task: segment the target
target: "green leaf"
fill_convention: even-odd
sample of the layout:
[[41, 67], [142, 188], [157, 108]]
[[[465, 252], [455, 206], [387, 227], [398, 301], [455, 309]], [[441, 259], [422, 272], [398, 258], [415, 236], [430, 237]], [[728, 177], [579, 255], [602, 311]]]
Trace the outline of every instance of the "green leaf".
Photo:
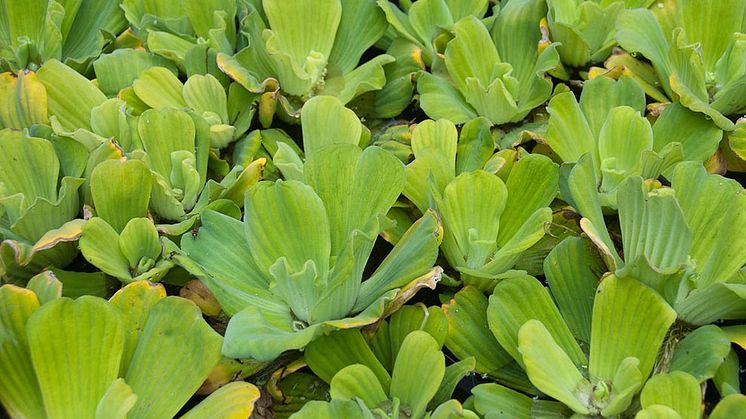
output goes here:
[[700, 417], [701, 390], [696, 379], [685, 373], [678, 371], [675, 372], [658, 374], [654, 376], [647, 382], [640, 395], [640, 401], [643, 408], [647, 408], [656, 405], [666, 406], [672, 409], [679, 414], [682, 419], [696, 419]]
[[[732, 277], [746, 262], [746, 254], [736, 251], [746, 244], [746, 195], [742, 193], [743, 189], [737, 182], [715, 175], [708, 175], [700, 164], [692, 162], [678, 164], [672, 177], [672, 187], [692, 233], [692, 247], [690, 255], [694, 261], [696, 270], [699, 274], [696, 285], [701, 288], [714, 282], [722, 282]], [[711, 197], [706, 201], [701, 200], [701, 196]]]
[[365, 93], [382, 89], [386, 83], [385, 66], [394, 62], [395, 58], [386, 54], [382, 54], [377, 56], [361, 65], [354, 70], [344, 75], [341, 81], [344, 85], [335, 94], [335, 85], [336, 81], [331, 78], [326, 79], [327, 86], [320, 94], [329, 94], [336, 95], [340, 101], [346, 104], [355, 98]]
[[597, 169], [599, 163], [596, 148], [596, 142], [589, 126], [573, 93], [567, 92], [553, 97], [547, 109], [550, 115], [548, 128], [545, 138], [547, 143], [558, 156], [565, 162], [578, 162], [582, 155], [589, 153], [593, 156], [594, 165]]
[[476, 372], [483, 374], [493, 374], [512, 361], [511, 357], [497, 341], [489, 330], [487, 314], [488, 300], [478, 289], [472, 286], [466, 286], [454, 295], [452, 299], [443, 305], [443, 309], [449, 324], [446, 346], [459, 359], [465, 359], [470, 356], [474, 356], [476, 360]]
[[410, 333], [414, 331], [421, 330], [428, 332], [436, 341], [440, 347], [444, 344], [448, 330], [448, 324], [445, 315], [439, 308], [435, 307], [426, 308], [422, 303], [418, 304], [404, 306], [397, 310], [389, 319], [387, 328], [379, 330], [375, 335], [374, 339], [382, 341], [388, 344], [388, 352], [392, 361], [386, 364], [393, 367], [393, 362], [397, 355], [403, 342]]
[[[670, 190], [660, 190], [647, 194], [641, 177], [633, 177], [627, 179], [619, 188], [617, 199], [619, 206], [619, 217], [622, 233], [625, 259], [629, 264], [638, 258], [644, 258], [657, 272], [670, 273], [678, 271], [688, 260], [689, 250], [692, 245], [692, 236], [680, 207]], [[655, 289], [662, 289], [652, 279], [640, 278]]]
[[474, 357], [470, 357], [454, 363], [447, 366], [445, 372], [444, 377], [436, 394], [429, 403], [430, 410], [434, 410], [440, 405], [447, 402], [452, 397], [455, 390], [461, 381], [475, 370], [476, 362]]
[[408, 12], [409, 22], [415, 33], [424, 45], [429, 45], [438, 33], [439, 28], [448, 28], [452, 26], [454, 22], [448, 6], [444, 0], [428, 0], [421, 2], [412, 4]]
[[639, 368], [639, 360], [634, 357], [628, 357], [623, 360], [616, 372], [611, 383], [612, 387], [611, 389], [609, 402], [602, 410], [603, 416], [608, 417], [620, 414], [626, 410], [630, 405], [633, 399], [643, 385], [643, 378]]
[[640, 361], [639, 369], [644, 380], [651, 373], [658, 351], [669, 328], [676, 318], [674, 310], [653, 290], [633, 279], [622, 279], [609, 274], [602, 280], [597, 290], [593, 310], [589, 363], [589, 373], [593, 377], [609, 380], [613, 379], [617, 370], [626, 357], [635, 357]]
[[605, 262], [610, 269], [621, 265], [622, 261], [617, 252], [606, 227], [598, 190], [597, 176], [594, 172], [593, 159], [590, 153], [582, 156], [574, 166], [562, 165], [561, 172], [560, 191], [563, 199], [574, 207], [584, 218], [581, 222], [581, 226], [601, 252]]
[[682, 371], [691, 375], [701, 383], [714, 377], [719, 368], [729, 354], [731, 346], [728, 336], [719, 328], [713, 325], [708, 325], [698, 328], [689, 334], [677, 344], [671, 360], [670, 371]]
[[668, 58], [669, 42], [656, 20], [655, 16], [650, 10], [640, 9], [626, 10], [619, 15], [616, 24], [616, 39], [623, 48], [631, 53], [639, 52], [652, 62], [667, 94], [671, 94], [668, 77], [671, 71], [671, 65]]
[[[695, 325], [705, 325], [721, 319], [725, 320], [732, 319], [742, 319], [746, 314], [746, 284], [737, 284], [715, 283], [701, 289], [696, 289], [690, 292], [686, 298], [676, 302], [675, 309], [682, 320]], [[718, 301], [718, 304], [712, 304], [712, 301]]]
[[517, 0], [503, 6], [497, 16], [491, 30], [492, 39], [502, 61], [511, 65], [513, 71], [504, 79], [514, 83], [513, 78], [517, 79], [518, 85], [513, 88], [508, 88], [510, 95], [514, 97], [517, 107], [516, 114], [512, 115], [510, 121], [514, 122], [525, 117], [532, 109], [544, 103], [552, 95], [553, 83], [544, 73], [560, 67], [560, 58], [557, 52], [557, 44], [546, 44], [541, 31], [541, 22], [547, 15], [546, 3], [542, 1], [530, 0]]
[[65, 271], [58, 269], [52, 269], [52, 271], [59, 281], [63, 283], [62, 295], [71, 298], [77, 298], [84, 295], [91, 295], [103, 298], [108, 297], [115, 282], [118, 286], [119, 282], [109, 277], [102, 272], [95, 272], [91, 273], [79, 272]]
[[725, 359], [716, 372], [713, 378], [713, 381], [721, 397], [726, 397], [732, 394], [739, 394], [740, 384], [740, 367], [738, 357], [734, 349], [730, 349]]
[[162, 176], [169, 186], [173, 183], [172, 173], [177, 172], [180, 163], [176, 158], [175, 152], [184, 151], [195, 154], [195, 137], [196, 129], [194, 123], [187, 113], [179, 110], [169, 108], [160, 110], [153, 109], [145, 111], [139, 118], [138, 131], [148, 156], [148, 163], [151, 169]]
[[366, 366], [359, 364], [355, 364], [346, 367], [339, 371], [331, 381], [330, 396], [336, 400], [351, 400], [355, 398], [360, 398], [368, 407], [374, 407], [387, 400], [387, 396], [375, 374]]
[[746, 11], [746, 5], [739, 0], [709, 1], [705, 4], [688, 0], [683, 0], [677, 7], [677, 16], [689, 42], [697, 42], [701, 48], [702, 60], [705, 71], [710, 72], [714, 71], [717, 63], [727, 48], [733, 33], [742, 31], [743, 16]]
[[239, 381], [230, 383], [220, 388], [211, 394], [205, 399], [181, 417], [185, 419], [198, 419], [205, 418], [210, 419], [251, 417], [254, 407], [254, 403], [260, 398], [260, 392], [258, 388], [252, 384], [245, 382]]
[[126, 419], [128, 413], [135, 404], [137, 397], [121, 377], [113, 381], [97, 405], [95, 415], [95, 419]]
[[391, 381], [390, 396], [399, 399], [403, 405], [408, 407], [412, 417], [421, 417], [424, 413], [428, 403], [435, 395], [445, 374], [445, 359], [437, 343], [426, 331], [414, 331], [407, 336], [403, 342], [395, 363]]
[[377, 377], [381, 387], [385, 389], [389, 388], [391, 378], [387, 370], [376, 357], [359, 330], [340, 330], [327, 336], [323, 336], [312, 342], [307, 346], [304, 352], [304, 359], [313, 372], [326, 382], [331, 383], [336, 374], [346, 367], [355, 364], [363, 365]]
[[151, 174], [147, 167], [143, 162], [136, 160], [106, 160], [96, 166], [91, 175], [90, 184], [91, 192], [97, 215], [114, 228], [120, 234], [127, 223], [134, 218], [147, 216], [148, 205], [150, 200], [150, 192], [152, 187]]
[[471, 419], [479, 419], [478, 415], [472, 411], [464, 408], [464, 406], [458, 401], [454, 399], [451, 399], [437, 406], [429, 416], [433, 419], [446, 419], [454, 417], [461, 417]]
[[477, 117], [476, 111], [468, 104], [459, 91], [455, 88], [446, 80], [428, 73], [421, 73], [417, 83], [417, 90], [420, 95], [420, 106], [430, 118], [437, 119], [445, 119], [449, 120], [455, 124], [462, 124]]
[[442, 227], [434, 211], [428, 211], [410, 227], [370, 277], [362, 283], [358, 297], [353, 310], [355, 311], [364, 309], [390, 290], [402, 287], [419, 278], [426, 279], [440, 268], [432, 269], [438, 255], [438, 249], [442, 236]]
[[545, 156], [539, 155], [528, 155], [518, 160], [513, 166], [507, 179], [506, 184], [508, 194], [505, 208], [500, 216], [500, 231], [498, 237], [498, 245], [505, 246], [531, 218], [536, 211], [549, 206], [557, 194], [559, 178], [558, 166]]
[[460, 173], [477, 170], [483, 168], [488, 159], [493, 155], [495, 148], [495, 144], [490, 131], [491, 123], [485, 118], [477, 118], [466, 123], [461, 130], [458, 142], [458, 152], [456, 156], [456, 173]]
[[642, 152], [653, 149], [653, 133], [649, 122], [634, 109], [626, 106], [620, 106], [612, 109], [609, 113], [608, 117], [599, 134], [598, 141], [598, 153], [601, 170], [603, 174], [602, 189], [607, 190], [613, 190], [625, 175], [636, 174], [641, 166]]
[[574, 364], [583, 366], [586, 362], [586, 358], [554, 303], [547, 289], [542, 286], [535, 278], [525, 275], [505, 279], [498, 283], [489, 299], [489, 306], [487, 310], [487, 316], [490, 329], [500, 344], [520, 365], [524, 361], [519, 350], [519, 329], [529, 320], [534, 319], [540, 321], [552, 336], [557, 345], [568, 355]]
[[483, 17], [489, 6], [488, 0], [445, 0], [446, 3], [450, 12], [453, 16], [454, 21], [458, 21], [463, 17], [470, 15], [474, 15], [478, 17]]
[[60, 298], [45, 304], [30, 317], [27, 324], [30, 352], [43, 397], [48, 417], [70, 417], [93, 418], [99, 401], [118, 375], [125, 340], [123, 320], [120, 311], [103, 300], [95, 297], [84, 296], [74, 301], [67, 298]]
[[329, 63], [338, 66], [343, 74], [350, 72], [357, 66], [364, 52], [383, 36], [388, 26], [385, 15], [381, 9], [372, 0], [353, 0], [342, 2], [342, 12], [334, 43], [329, 56]]
[[39, 308], [40, 302], [33, 291], [11, 285], [3, 285], [0, 289], [0, 328], [3, 332], [0, 336], [0, 401], [7, 412], [12, 417], [42, 417], [46, 415], [40, 389], [32, 363], [27, 334], [27, 322], [33, 312]]
[[[0, 181], [4, 186], [2, 193], [3, 198], [16, 194], [23, 194], [26, 206], [32, 205], [37, 198], [44, 198], [50, 201], [57, 201], [57, 186], [60, 164], [52, 144], [48, 141], [40, 138], [26, 137], [19, 131], [7, 129], [0, 131], [0, 146], [4, 152], [0, 156], [0, 165], [5, 169], [0, 172]], [[9, 202], [2, 202], [7, 212], [12, 215], [8, 207]]]
[[490, 85], [493, 79], [494, 70], [493, 66], [501, 61], [487, 29], [476, 17], [469, 16], [456, 23], [453, 27], [454, 39], [448, 43], [445, 53], [445, 62], [452, 80], [459, 91], [463, 93], [468, 90], [469, 79], [479, 82], [482, 86], [486, 87]]
[[[329, 269], [329, 261], [330, 253], [329, 222], [321, 200], [311, 187], [295, 181], [279, 181], [275, 183], [262, 182], [258, 184], [247, 193], [245, 207], [245, 224], [252, 255], [261, 271], [269, 277], [271, 267], [279, 260], [284, 260], [291, 272], [301, 272], [307, 263], [311, 263], [317, 271], [319, 278], [324, 278]], [[313, 290], [310, 295], [304, 294], [301, 300], [306, 302], [299, 306], [293, 305], [297, 316], [308, 316], [309, 302], [318, 297]], [[285, 214], [283, 222], [278, 222], [275, 216], [279, 213]], [[315, 289], [312, 282], [303, 287], [306, 291]], [[301, 242], [294, 239], [299, 236], [306, 237], [307, 241]], [[301, 304], [299, 299], [295, 304]]]
[[684, 160], [705, 161], [715, 153], [723, 136], [723, 131], [701, 114], [692, 112], [677, 102], [666, 106], [662, 113], [653, 126], [654, 150], [660, 153], [666, 145], [678, 141], [682, 146]]
[[163, 67], [176, 74], [176, 67], [167, 60], [144, 50], [127, 49], [118, 49], [108, 54], [102, 54], [99, 58], [94, 61], [93, 66], [96, 76], [97, 85], [102, 92], [109, 96], [115, 95], [122, 89], [131, 85], [138, 77], [142, 72], [152, 67]]
[[[160, 300], [152, 306], [139, 339], [129, 367], [124, 378], [138, 397], [137, 401], [130, 414], [134, 417], [152, 418], [173, 417], [200, 386], [220, 359], [221, 337], [203, 320], [201, 311], [191, 301], [171, 296]], [[180, 377], [172, 381], [171, 377]], [[166, 393], [170, 397], [162, 397]]]
[[124, 315], [125, 333], [125, 343], [120, 370], [120, 375], [124, 375], [128, 369], [139, 339], [143, 331], [151, 310], [152, 306], [162, 299], [166, 297], [166, 291], [163, 285], [153, 283], [146, 281], [135, 281], [125, 286], [119, 290], [111, 297], [110, 301], [112, 305], [119, 307]]
[[569, 237], [561, 242], [549, 253], [544, 262], [544, 270], [547, 282], [565, 321], [575, 337], [586, 343], [590, 343], [593, 302], [596, 287], [599, 279], [605, 271], [605, 267], [599, 257], [594, 253], [590, 242], [577, 237]]
[[226, 92], [218, 80], [213, 76], [209, 74], [206, 75], [196, 74], [189, 77], [183, 88], [183, 97], [186, 105], [195, 110], [198, 114], [203, 115], [210, 113], [216, 114], [224, 124], [229, 122], [227, 103], [227, 97]]
[[138, 273], [142, 273], [142, 263], [152, 264], [160, 255], [162, 250], [155, 225], [147, 218], [134, 218], [127, 223], [119, 237], [119, 246], [122, 253], [128, 261], [130, 270]]
[[151, 67], [139, 74], [139, 76], [132, 84], [135, 93], [140, 100], [152, 108], [159, 110], [166, 108], [184, 108], [186, 104], [182, 95], [183, 89], [183, 85], [172, 71], [164, 67]]
[[50, 60], [45, 62], [37, 74], [39, 79], [46, 89], [48, 98], [48, 110], [50, 117], [54, 115], [65, 130], [70, 131], [80, 128], [90, 130], [90, 115], [93, 108], [103, 103], [107, 98], [93, 83], [66, 65], [56, 60]]
[[[342, 16], [342, 3], [337, 1], [309, 0], [301, 0], [291, 4], [286, 2], [274, 0], [267, 0], [263, 4], [272, 32], [272, 38], [267, 41], [269, 50], [276, 50], [289, 55], [290, 63], [300, 69], [308, 65], [309, 56], [313, 52], [320, 55], [319, 59], [325, 62], [330, 56], [334, 43], [336, 32]], [[314, 19], [307, 18], [314, 15]]]
[[62, 284], [51, 271], [45, 271], [31, 278], [26, 286], [26, 288], [33, 291], [37, 296], [42, 305], [61, 297], [62, 295]]
[[174, 67], [171, 63], [175, 63], [181, 68], [188, 67], [187, 56], [197, 50], [193, 42], [191, 42], [171, 33], [160, 31], [150, 30], [147, 35], [146, 42], [148, 46], [148, 50], [164, 58], [167, 65], [160, 65], [163, 67]]
[[104, 272], [115, 277], [122, 279], [128, 279], [132, 277], [130, 270], [130, 266], [127, 258], [120, 248], [119, 241], [119, 236], [115, 230], [105, 221], [97, 217], [95, 217], [87, 221], [83, 229], [83, 233], [80, 239], [79, 244], [82, 253], [86, 260]]
[[531, 417], [532, 409], [532, 400], [530, 397], [498, 384], [492, 383], [476, 385], [472, 390], [474, 398], [474, 405], [477, 411], [486, 417], [500, 419], [517, 418], [526, 418]]
[[62, 33], [65, 38], [62, 47], [62, 54], [68, 64], [74, 65], [96, 56], [100, 53], [107, 41], [105, 34], [119, 34], [126, 29], [126, 21], [119, 1], [98, 1], [82, 0], [74, 15], [70, 3], [63, 4], [66, 12], [62, 28]]
[[726, 419], [736, 417], [746, 409], [746, 396], [739, 394], [733, 394], [723, 398], [715, 407], [708, 418], [715, 419]]
[[308, 157], [326, 145], [340, 143], [358, 144], [362, 134], [362, 125], [359, 119], [353, 111], [347, 108], [336, 98], [328, 96], [316, 96], [305, 103], [301, 112], [304, 151]]
[[253, 305], [249, 305], [239, 312], [232, 316], [226, 331], [222, 352], [226, 356], [236, 358], [251, 358], [261, 361], [270, 361], [278, 357], [283, 351], [303, 348], [319, 334], [320, 323], [296, 330], [293, 329], [293, 317], [289, 307], [285, 306], [282, 301], [276, 301], [277, 308], [272, 311]]
[[532, 319], [525, 322], [520, 328], [517, 341], [519, 350], [528, 375], [534, 385], [544, 393], [562, 402], [579, 414], [589, 414], [588, 407], [583, 403], [577, 393], [580, 388], [589, 386], [589, 384], [578, 370], [572, 359], [568, 355], [556, 342], [543, 323], [538, 320]]
[[235, 36], [232, 32], [233, 28], [223, 28], [221, 20], [232, 23], [236, 14], [236, 4], [230, 1], [221, 0], [205, 1], [206, 2], [190, 0], [183, 3], [184, 11], [187, 17], [196, 34], [203, 38], [210, 38], [215, 29], [225, 30], [229, 32], [225, 34], [226, 41], [230, 42]]
[[416, 160], [407, 166], [406, 171], [407, 182], [403, 194], [416, 204], [419, 209], [423, 212], [430, 208], [430, 177], [432, 176], [438, 191], [442, 191], [448, 183], [452, 181], [455, 175], [455, 162], [457, 150], [457, 131], [455, 125], [446, 119], [435, 121], [427, 120], [417, 125], [412, 133], [411, 148]]
[[593, 137], [598, 138], [602, 128], [606, 121], [608, 116], [612, 109], [621, 106], [627, 106], [640, 113], [645, 110], [645, 94], [640, 85], [628, 76], [622, 76], [616, 81], [608, 77], [597, 77], [584, 83], [580, 98], [579, 104], [591, 130]]
[[313, 400], [303, 404], [301, 409], [292, 415], [291, 417], [295, 419], [317, 419], [337, 417], [357, 417], [365, 419], [375, 419], [375, 417], [368, 407], [360, 400], [353, 401], [351, 400], [333, 400], [328, 402], [317, 400]]
[[30, 128], [34, 123], [48, 124], [47, 109], [47, 95], [46, 90], [34, 72], [22, 71], [15, 77], [9, 72], [0, 74], [0, 127], [17, 129]]
[[[219, 302], [222, 309], [230, 316], [239, 312], [255, 299], [255, 295], [267, 296], [268, 278], [262, 274], [251, 255], [251, 250], [244, 234], [237, 234], [245, 229], [244, 224], [240, 221], [212, 210], [207, 210], [201, 216], [201, 225], [195, 237], [190, 231], [181, 238], [181, 248], [185, 256], [200, 267], [199, 272], [195, 272]], [[177, 257], [176, 261], [191, 271], [190, 267]]]
[[384, 311], [384, 303], [393, 298], [394, 292], [390, 292], [382, 296], [358, 315], [352, 317], [304, 326], [294, 318], [289, 308], [280, 301], [266, 299], [260, 302], [255, 302], [231, 318], [227, 328], [222, 352], [226, 356], [241, 358], [251, 357], [257, 360], [267, 361], [277, 358], [284, 350], [301, 349], [323, 332], [339, 329], [356, 328], [370, 324], [380, 319]]
[[324, 204], [331, 229], [331, 252], [336, 255], [340, 254], [343, 246], [355, 230], [364, 231], [368, 223], [377, 216], [386, 214], [394, 203], [404, 187], [404, 168], [399, 160], [391, 154], [377, 147], [369, 147], [362, 151], [355, 145], [332, 145], [319, 150], [308, 157], [304, 171], [306, 183], [312, 186]]
[[500, 225], [499, 220], [508, 199], [508, 192], [503, 182], [493, 174], [481, 170], [462, 173], [446, 186], [442, 200], [437, 203], [442, 216], [445, 234], [443, 245], [444, 254], [451, 265], [457, 268], [462, 266], [474, 269], [480, 269], [498, 249], [497, 241]]
[[635, 415], [635, 419], [681, 419], [681, 415], [680, 415], [674, 410], [667, 406], [663, 405], [653, 405], [641, 410]]

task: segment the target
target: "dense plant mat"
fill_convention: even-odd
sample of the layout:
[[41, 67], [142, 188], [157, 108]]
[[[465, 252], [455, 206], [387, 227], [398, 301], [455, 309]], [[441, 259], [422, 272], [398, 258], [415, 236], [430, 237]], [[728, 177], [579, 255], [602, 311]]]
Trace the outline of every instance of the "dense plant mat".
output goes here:
[[111, 419], [130, 418], [545, 418], [730, 419], [746, 417], [746, 398], [741, 389], [746, 352], [746, 114], [746, 0], [0, 0], [0, 413], [13, 418]]

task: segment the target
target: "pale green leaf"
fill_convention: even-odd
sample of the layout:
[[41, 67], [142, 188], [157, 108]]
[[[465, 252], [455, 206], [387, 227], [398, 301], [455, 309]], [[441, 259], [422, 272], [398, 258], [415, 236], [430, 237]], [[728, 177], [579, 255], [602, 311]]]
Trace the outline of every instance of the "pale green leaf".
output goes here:
[[80, 128], [90, 129], [90, 118], [91, 110], [105, 101], [106, 97], [92, 82], [64, 64], [56, 60], [48, 60], [42, 67], [37, 74], [46, 89], [48, 98], [48, 112], [50, 116], [55, 116], [64, 129], [70, 131]]
[[[220, 359], [221, 337], [203, 320], [201, 312], [193, 302], [172, 296], [160, 300], [152, 306], [139, 339], [125, 378], [138, 398], [130, 414], [134, 417], [153, 418], [171, 417], [175, 415], [200, 386]], [[170, 379], [179, 376], [178, 380]]]
[[368, 367], [361, 364], [353, 364], [342, 369], [337, 373], [331, 381], [330, 394], [333, 399], [344, 400], [350, 400], [354, 398], [360, 398], [367, 406], [374, 407], [387, 400], [387, 396], [376, 376]]
[[304, 152], [309, 156], [326, 145], [338, 143], [358, 144], [362, 134], [362, 124], [353, 111], [347, 108], [336, 98], [328, 96], [317, 96], [306, 102], [301, 112]]
[[0, 329], [4, 331], [0, 336], [0, 388], [0, 401], [7, 412], [12, 417], [42, 417], [46, 415], [41, 393], [32, 362], [27, 334], [27, 321], [32, 314], [40, 305], [38, 298], [33, 291], [11, 285], [3, 285], [0, 289]]
[[125, 337], [125, 344], [120, 371], [120, 375], [124, 375], [128, 369], [139, 339], [143, 331], [151, 309], [154, 304], [166, 297], [166, 291], [163, 285], [153, 283], [146, 281], [135, 281], [118, 290], [110, 299], [111, 304], [120, 308], [124, 315]]
[[143, 162], [136, 160], [106, 160], [96, 166], [91, 175], [90, 184], [91, 192], [97, 215], [111, 225], [117, 232], [121, 232], [130, 219], [146, 216], [150, 199], [150, 192], [152, 187], [151, 174], [147, 167]]
[[701, 392], [698, 381], [688, 374], [678, 371], [669, 373], [657, 374], [648, 381], [642, 391], [640, 397], [640, 401], [643, 408], [647, 408], [651, 406], [658, 405], [666, 406], [672, 409], [679, 414], [682, 419], [698, 419], [700, 415]]
[[122, 378], [115, 379], [97, 405], [95, 415], [95, 419], [126, 419], [128, 413], [135, 404], [137, 397], [132, 391]]
[[182, 95], [183, 85], [172, 71], [164, 67], [151, 67], [141, 73], [137, 79], [132, 84], [134, 91], [139, 99], [152, 108], [157, 109], [170, 108], [184, 108], [186, 104]]
[[701, 382], [713, 377], [730, 352], [731, 345], [727, 335], [719, 327], [712, 325], [706, 325], [695, 330], [677, 343], [671, 362], [670, 371], [682, 371], [691, 375]]
[[585, 355], [576, 341], [553, 301], [547, 289], [535, 278], [524, 275], [506, 279], [498, 283], [490, 299], [487, 316], [490, 329], [501, 345], [517, 361], [522, 364], [525, 360], [519, 349], [519, 330], [528, 320], [535, 320], [542, 323], [542, 327], [552, 338], [556, 345], [572, 363], [579, 366], [586, 364]]
[[522, 357], [528, 375], [534, 385], [544, 393], [562, 402], [579, 414], [588, 414], [589, 410], [577, 393], [583, 387], [590, 385], [578, 370], [576, 366], [564, 350], [557, 344], [552, 335], [539, 320], [531, 319], [521, 326], [518, 335], [518, 349]]
[[564, 319], [576, 338], [586, 343], [590, 343], [592, 312], [596, 286], [599, 279], [605, 270], [605, 266], [598, 256], [594, 253], [590, 242], [577, 237], [570, 237], [559, 243], [549, 254], [546, 258], [543, 265], [546, 279]]
[[640, 361], [639, 368], [643, 379], [651, 373], [657, 354], [669, 328], [676, 318], [676, 314], [659, 294], [634, 279], [621, 279], [609, 274], [602, 280], [598, 288], [593, 310], [589, 363], [589, 372], [592, 377], [609, 380], [613, 379], [617, 370], [625, 358], [634, 357]]
[[428, 403], [436, 393], [445, 373], [445, 359], [437, 343], [426, 331], [414, 331], [404, 339], [393, 369], [390, 393], [391, 398], [398, 398], [411, 412], [411, 417], [421, 417], [425, 411]]
[[74, 301], [67, 298], [57, 299], [43, 306], [32, 315], [27, 323], [30, 352], [43, 397], [47, 416], [58, 417], [94, 418], [98, 403], [118, 374], [125, 341], [123, 318], [120, 311], [100, 298], [84, 296]]
[[239, 381], [230, 383], [220, 388], [211, 394], [205, 399], [181, 417], [184, 419], [239, 419], [246, 418], [251, 416], [254, 408], [254, 403], [260, 398], [260, 390], [252, 384], [245, 382]]

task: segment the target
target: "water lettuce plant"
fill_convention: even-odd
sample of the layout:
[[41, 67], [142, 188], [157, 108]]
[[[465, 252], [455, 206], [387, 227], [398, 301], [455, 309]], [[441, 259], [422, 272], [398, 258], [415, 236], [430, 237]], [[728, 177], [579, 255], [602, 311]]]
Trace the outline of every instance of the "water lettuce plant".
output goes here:
[[746, 123], [744, 39], [746, 0], [33, 0], [0, 2], [0, 416], [15, 418], [439, 418], [738, 418], [746, 409], [742, 387], [746, 330]]
[[387, 320], [376, 325], [377, 329], [367, 340], [359, 330], [347, 330], [334, 332], [313, 342], [306, 348], [304, 359], [316, 374], [330, 383], [332, 401], [308, 403], [295, 417], [316, 417], [327, 412], [349, 409], [359, 415], [382, 417], [396, 417], [403, 414], [412, 417], [424, 417], [428, 411], [431, 417], [450, 417], [454, 415], [475, 418], [474, 413], [464, 409], [459, 402], [450, 398], [458, 381], [470, 372], [474, 366], [473, 357], [445, 367], [445, 357], [439, 350], [445, 338], [447, 327], [445, 316], [435, 307], [428, 308], [421, 304], [402, 307]]
[[462, 124], [478, 116], [486, 117], [493, 125], [520, 121], [528, 115], [530, 111], [548, 99], [552, 91], [552, 83], [544, 74], [560, 65], [556, 44], [540, 44], [541, 36], [538, 23], [546, 13], [546, 3], [542, 0], [511, 0], [499, 11], [490, 30], [483, 22], [473, 16], [464, 17], [453, 25], [452, 30], [454, 37], [447, 45], [444, 52], [444, 69], [437, 74], [421, 73], [417, 87], [420, 97], [420, 106], [431, 119], [445, 118], [456, 124]]
[[535, 244], [544, 234], [546, 224], [550, 222], [552, 212], [548, 207], [557, 193], [559, 175], [557, 166], [547, 157], [536, 154], [523, 157], [506, 164], [509, 154], [494, 153], [495, 145], [489, 133], [489, 122], [483, 118], [469, 123], [463, 128], [461, 139], [457, 138], [456, 127], [448, 120], [424, 121], [413, 130], [411, 141], [414, 159], [406, 168], [407, 181], [403, 193], [424, 213], [429, 207], [437, 210], [444, 224], [443, 253], [450, 265], [460, 272], [465, 283], [475, 284], [484, 289], [490, 288], [496, 277], [513, 267], [523, 251]]
[[[197, 389], [220, 359], [221, 337], [204, 322], [198, 309], [193, 303], [178, 297], [167, 297], [164, 287], [142, 281], [134, 282], [118, 292], [108, 301], [97, 297], [85, 296], [76, 300], [60, 297], [61, 285], [49, 272], [41, 274], [30, 283], [30, 290], [6, 284], [0, 288], [2, 306], [1, 323], [4, 334], [2, 350], [2, 368], [6, 373], [0, 381], [2, 392], [0, 400], [12, 417], [79, 417], [83, 418], [116, 417], [162, 417], [175, 415]], [[199, 417], [219, 405], [224, 413], [249, 415], [259, 394], [257, 388], [247, 383], [235, 383], [216, 392], [191, 411], [186, 417]], [[161, 397], [166, 390], [170, 397]], [[177, 374], [180, 380], [171, 380]]]
[[676, 99], [685, 107], [708, 116], [722, 129], [733, 130], [734, 124], [726, 116], [743, 112], [746, 105], [743, 99], [745, 70], [743, 65], [745, 41], [743, 37], [744, 25], [743, 16], [746, 9], [746, 2], [739, 0], [725, 1], [710, 1], [706, 3], [691, 1], [678, 2], [670, 17], [657, 16], [649, 10], [639, 9], [625, 11], [617, 22], [617, 38], [621, 46], [632, 52], [639, 52], [651, 61], [665, 93], [669, 98]]
[[669, 174], [672, 167], [682, 160], [706, 161], [714, 154], [722, 137], [722, 131], [703, 117], [677, 104], [667, 106], [653, 124], [643, 117], [644, 92], [630, 77], [622, 76], [617, 82], [603, 76], [587, 82], [579, 100], [570, 92], [559, 93], [550, 100], [547, 110], [550, 115], [543, 140], [565, 163], [576, 163], [583, 155], [589, 154], [594, 165], [595, 178], [600, 181], [599, 189], [603, 206], [615, 207], [615, 190], [627, 177], [641, 176], [645, 179], [655, 179], [664, 174]]
[[4, 23], [0, 28], [0, 69], [18, 72], [25, 68], [36, 69], [46, 61], [54, 59], [60, 60], [84, 72], [91, 61], [127, 27], [119, 0], [61, 2], [42, 0], [30, 3], [7, 2], [0, 12], [0, 20]]
[[281, 115], [294, 115], [299, 107], [312, 96], [323, 95], [334, 96], [346, 103], [363, 93], [383, 87], [385, 80], [383, 65], [394, 61], [393, 57], [383, 54], [359, 65], [361, 57], [386, 31], [386, 21], [383, 13], [372, 0], [340, 1], [306, 0], [290, 3], [279, 0], [268, 0], [247, 5], [249, 11], [244, 20], [245, 33], [247, 46], [234, 55], [218, 54], [217, 61], [222, 71], [253, 93], [263, 94], [262, 99], [269, 103], [267, 112], [273, 113], [276, 106]]
[[84, 181], [77, 172], [60, 177], [61, 162], [53, 144], [45, 139], [26, 135], [19, 131], [8, 128], [0, 130], [0, 167], [0, 234], [1, 244], [0, 275], [8, 281], [26, 280], [49, 264], [62, 267], [70, 263], [77, 253], [75, 246], [71, 242], [79, 236], [81, 220], [76, 220], [80, 207], [78, 191]]
[[[270, 360], [289, 349], [301, 349], [322, 333], [332, 330], [357, 327], [374, 322], [393, 304], [402, 304], [423, 286], [434, 287], [442, 269], [433, 267], [441, 237], [441, 226], [434, 213], [427, 212], [413, 225], [371, 276], [363, 281], [364, 266], [372, 250], [375, 236], [392, 223], [385, 215], [404, 187], [404, 166], [393, 155], [374, 147], [363, 150], [353, 144], [330, 144], [307, 156], [304, 166], [303, 181], [294, 180], [259, 183], [248, 191], [245, 204], [246, 216], [243, 222], [212, 211], [204, 212], [198, 234], [187, 233], [181, 240], [183, 266], [202, 279], [231, 317], [222, 351], [229, 356]], [[214, 254], [231, 255], [241, 262], [227, 267]], [[276, 213], [285, 213], [282, 223], [270, 224]], [[307, 243], [296, 242], [293, 237], [306, 237]], [[367, 185], [365, 192], [358, 185]]]
[[[575, 412], [587, 415], [615, 416], [625, 411], [652, 371], [656, 357], [670, 326], [676, 318], [675, 313], [658, 294], [633, 279], [623, 279], [609, 276], [602, 279], [597, 289], [592, 311], [587, 356], [577, 342], [564, 320], [571, 314], [555, 307], [545, 288], [536, 280], [528, 277], [507, 279], [496, 286], [487, 313], [490, 329], [503, 347], [525, 370], [530, 381], [538, 390], [561, 402]], [[559, 274], [552, 278], [559, 289], [563, 282], [575, 280]], [[529, 297], [526, 305], [518, 304], [516, 291]], [[575, 312], [579, 307], [567, 308]]]

